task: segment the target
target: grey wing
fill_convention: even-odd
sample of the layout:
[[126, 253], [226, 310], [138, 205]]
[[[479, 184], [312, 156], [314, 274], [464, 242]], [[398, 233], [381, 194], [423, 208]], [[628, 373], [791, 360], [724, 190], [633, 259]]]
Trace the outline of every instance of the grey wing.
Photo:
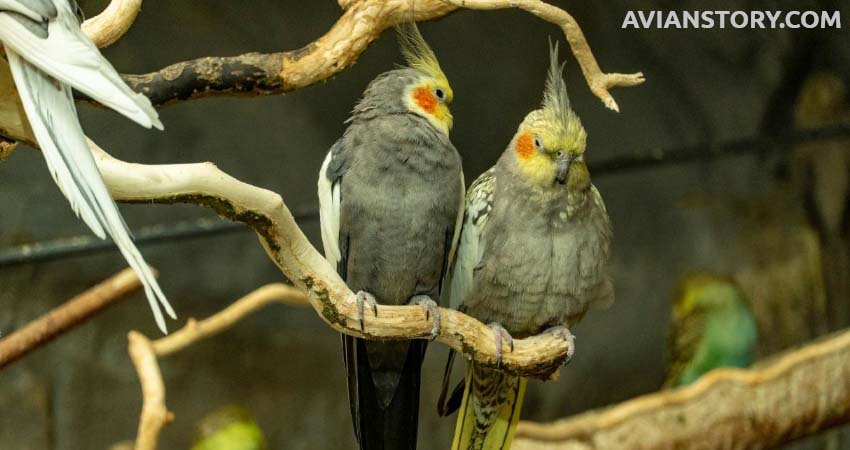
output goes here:
[[594, 308], [603, 309], [607, 309], [614, 303], [615, 295], [613, 283], [609, 271], [609, 246], [612, 239], [612, 231], [610, 221], [607, 215], [607, 210], [601, 195], [595, 186], [591, 184], [592, 194], [592, 199], [597, 210], [601, 217], [602, 227], [601, 232], [605, 235], [603, 241], [608, 243], [605, 248], [603, 257], [606, 261], [605, 266], [605, 272], [602, 276], [602, 281], [596, 289], [591, 300], [590, 306]]
[[13, 50], [6, 49], [8, 60], [28, 120], [54, 179], [69, 201], [73, 209], [95, 233], [103, 239], [106, 233], [111, 236], [124, 257], [141, 279], [158, 326], [165, 332], [165, 325], [160, 306], [174, 319], [175, 314], [158, 285], [152, 272], [133, 243], [126, 225], [100, 174], [78, 120], [70, 87], [54, 79], [26, 61]]
[[[111, 65], [82, 31], [75, 12], [66, 0], [38, 1], [28, 2], [24, 5], [18, 0], [0, 0], [0, 40], [7, 49], [11, 49], [34, 66], [60, 81], [86, 94], [97, 101], [147, 128], [154, 127], [163, 129], [157, 113], [146, 97], [131, 90]], [[51, 5], [56, 13], [47, 22], [47, 34], [40, 32], [44, 22], [29, 20], [48, 10]], [[4, 13], [2, 5], [16, 7], [5, 9], [22, 15]]]
[[457, 253], [451, 283], [450, 305], [453, 309], [457, 309], [463, 304], [465, 299], [474, 287], [474, 270], [480, 263], [484, 250], [482, 235], [486, 227], [493, 202], [493, 192], [495, 185], [495, 178], [494, 171], [492, 168], [483, 174], [471, 185], [466, 197], [464, 212], [464, 221], [457, 249]]
[[334, 159], [337, 147], [342, 144], [339, 140], [328, 153], [321, 167], [318, 179], [319, 210], [321, 233], [325, 258], [337, 269], [342, 256], [340, 248], [339, 235], [340, 227], [341, 177], [334, 173], [329, 173], [328, 169], [336, 166]]
[[45, 22], [52, 18], [56, 17], [57, 11], [52, 0], [30, 0], [25, 2], [20, 0], [0, 0], [0, 12], [5, 11], [16, 13], [22, 15], [35, 22]]
[[448, 252], [445, 257], [444, 272], [442, 276], [440, 291], [440, 303], [444, 305], [451, 303], [448, 301], [442, 301], [448, 296], [450, 296], [450, 290], [443, 287], [447, 286], [451, 286], [451, 281], [456, 260], [456, 253], [461, 234], [465, 212], [465, 182], [463, 172], [461, 171], [459, 180], [460, 186], [457, 215], [452, 234]]

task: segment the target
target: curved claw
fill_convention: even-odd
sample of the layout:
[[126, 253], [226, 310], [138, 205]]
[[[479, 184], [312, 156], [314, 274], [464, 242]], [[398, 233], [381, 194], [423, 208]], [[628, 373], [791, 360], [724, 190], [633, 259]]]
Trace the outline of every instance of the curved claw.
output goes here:
[[563, 364], [565, 365], [570, 362], [575, 352], [575, 340], [576, 338], [566, 326], [556, 326], [548, 329], [546, 332], [550, 332], [554, 334], [567, 342], [568, 346], [567, 357]]
[[441, 327], [441, 317], [439, 307], [437, 303], [427, 295], [416, 295], [410, 299], [409, 304], [412, 305], [417, 305], [422, 307], [424, 311], [426, 320], [429, 320], [433, 315], [433, 324], [429, 340], [433, 341], [439, 334]]
[[509, 332], [498, 323], [494, 322], [487, 325], [492, 329], [494, 333], [496, 352], [496, 363], [497, 367], [501, 367], [502, 356], [503, 354], [502, 349], [503, 341], [508, 343], [509, 351], [513, 353], [514, 347], [513, 339]]
[[364, 321], [364, 315], [365, 304], [368, 304], [373, 311], [376, 318], [378, 314], [377, 311], [377, 302], [374, 296], [368, 292], [362, 291], [358, 291], [355, 298], [357, 307], [358, 315], [358, 319], [361, 331], [365, 330]]

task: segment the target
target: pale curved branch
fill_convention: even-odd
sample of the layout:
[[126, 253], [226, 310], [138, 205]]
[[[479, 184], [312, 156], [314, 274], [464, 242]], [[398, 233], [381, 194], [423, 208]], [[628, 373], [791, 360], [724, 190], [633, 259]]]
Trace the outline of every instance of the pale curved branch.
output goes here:
[[103, 48], [113, 44], [119, 40], [130, 28], [134, 22], [141, 8], [142, 0], [112, 0], [105, 10], [98, 15], [87, 20], [81, 25], [84, 32], [94, 43], [99, 48]]
[[[221, 216], [248, 224], [256, 231], [267, 253], [288, 279], [308, 294], [310, 303], [324, 321], [339, 332], [369, 339], [408, 339], [429, 337], [432, 324], [421, 308], [414, 306], [380, 306], [378, 317], [366, 314], [364, 331], [360, 330], [354, 296], [332, 267], [307, 240], [279, 195], [270, 191], [244, 183], [224, 173], [211, 163], [168, 165], [146, 165], [126, 163], [113, 158], [90, 141], [95, 157], [108, 187], [117, 200], [128, 202], [159, 203], [194, 203], [212, 208]], [[515, 341], [514, 352], [505, 351], [501, 366], [507, 371], [533, 377], [548, 377], [567, 358], [568, 346], [564, 340], [552, 333]], [[491, 329], [473, 318], [454, 310], [441, 309], [442, 327], [438, 340], [483, 365], [496, 366], [496, 351]]]
[[645, 82], [643, 72], [628, 74], [602, 72], [578, 23], [569, 13], [557, 7], [539, 0], [441, 0], [454, 5], [469, 9], [491, 10], [495, 9], [518, 8], [526, 11], [561, 28], [592, 92], [602, 101], [606, 107], [619, 113], [619, 107], [609, 92], [609, 88], [634, 86]]
[[609, 408], [589, 412], [548, 424], [521, 422], [512, 448], [516, 450], [545, 449], [549, 450], [718, 449], [760, 449], [771, 448], [840, 424], [850, 422], [850, 330], [769, 360], [750, 370], [722, 369], [711, 372], [692, 385], [685, 388], [646, 395]]

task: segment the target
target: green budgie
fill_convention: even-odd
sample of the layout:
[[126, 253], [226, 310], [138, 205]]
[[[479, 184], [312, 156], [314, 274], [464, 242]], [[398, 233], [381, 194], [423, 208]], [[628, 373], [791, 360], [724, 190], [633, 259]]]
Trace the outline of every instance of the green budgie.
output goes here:
[[705, 373], [720, 367], [748, 367], [753, 359], [753, 351], [757, 338], [757, 326], [746, 296], [732, 279], [720, 275], [705, 273], [697, 273], [684, 276], [675, 292], [668, 346], [668, 371], [663, 387], [671, 388], [692, 383]]
[[267, 448], [264, 436], [252, 415], [242, 407], [236, 406], [225, 406], [206, 416], [198, 423], [196, 440], [191, 450], [263, 450]]

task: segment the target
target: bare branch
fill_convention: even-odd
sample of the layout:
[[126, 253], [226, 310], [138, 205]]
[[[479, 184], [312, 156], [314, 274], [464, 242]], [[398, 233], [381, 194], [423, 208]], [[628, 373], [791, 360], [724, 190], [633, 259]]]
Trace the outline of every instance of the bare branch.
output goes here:
[[65, 332], [82, 323], [137, 289], [141, 286], [140, 282], [135, 273], [128, 268], [111, 277], [26, 325], [22, 328], [0, 340], [0, 369], [8, 365], [47, 343]]
[[135, 331], [131, 331], [128, 336], [129, 345], [128, 350], [138, 375], [142, 389], [143, 403], [137, 435], [135, 450], [155, 450], [157, 446], [158, 435], [162, 428], [174, 419], [173, 414], [166, 409], [165, 402], [165, 388], [161, 373], [151, 341], [143, 335]]
[[177, 352], [190, 345], [227, 329], [247, 315], [273, 302], [294, 305], [309, 305], [306, 296], [295, 288], [279, 283], [274, 283], [261, 287], [235, 302], [227, 308], [200, 322], [190, 319], [183, 328], [168, 336], [152, 342], [142, 334], [133, 331], [128, 334], [129, 353], [137, 372], [142, 387], [143, 403], [135, 446], [135, 450], [156, 450], [160, 430], [174, 419], [174, 415], [166, 408], [165, 399], [166, 391], [157, 358]]
[[142, 75], [124, 75], [124, 79], [131, 88], [149, 97], [154, 105], [159, 106], [178, 101], [212, 96], [231, 95], [251, 96], [280, 94], [303, 88], [328, 78], [352, 65], [363, 51], [387, 28], [401, 20], [427, 20], [443, 16], [456, 8], [435, 0], [417, 2], [414, 16], [410, 16], [410, 0], [358, 0], [351, 3], [343, 15], [326, 34], [301, 49], [291, 51], [266, 54], [252, 53], [231, 57], [206, 57], [174, 64], [156, 72]]
[[309, 300], [303, 292], [290, 286], [280, 283], [275, 283], [264, 286], [254, 291], [213, 316], [201, 322], [190, 319], [184, 327], [168, 336], [158, 339], [153, 345], [157, 356], [166, 356], [179, 351], [197, 341], [219, 333], [231, 327], [246, 316], [264, 307], [270, 303], [280, 303], [295, 306], [310, 306]]
[[711, 372], [692, 385], [685, 388], [646, 395], [609, 408], [589, 412], [549, 424], [521, 422], [512, 448], [519, 450], [543, 449], [552, 450], [629, 449], [765, 449], [789, 442], [850, 420], [850, 330], [770, 360], [750, 370], [722, 369]]
[[105, 10], [98, 15], [87, 20], [81, 25], [84, 32], [94, 43], [99, 48], [103, 48], [113, 44], [119, 40], [130, 28], [134, 22], [141, 7], [142, 0], [112, 0]]
[[[248, 224], [256, 231], [264, 248], [286, 277], [308, 294], [311, 305], [332, 328], [345, 334], [372, 339], [409, 339], [429, 337], [432, 325], [418, 306], [380, 306], [378, 318], [367, 314], [365, 331], [360, 329], [354, 296], [332, 267], [313, 247], [298, 227], [286, 206], [278, 194], [239, 181], [220, 171], [211, 163], [152, 166], [127, 163], [114, 159], [90, 141], [91, 146], [107, 185], [116, 199], [127, 202], [162, 203], [194, 203], [212, 208], [221, 216]], [[480, 322], [457, 311], [442, 308], [442, 329], [437, 339], [482, 365], [496, 366], [495, 345], [491, 330]], [[533, 377], [546, 377], [566, 359], [568, 347], [566, 342], [552, 333], [515, 341], [514, 351], [503, 354], [502, 367], [507, 371]]]
[[544, 20], [559, 26], [564, 33], [573, 53], [577, 60], [592, 92], [603, 101], [606, 107], [619, 113], [619, 107], [609, 92], [609, 88], [634, 86], [645, 82], [642, 72], [630, 74], [614, 73], [606, 73], [602, 72], [577, 21], [567, 12], [559, 8], [539, 0], [443, 0], [456, 6], [471, 9], [489, 10], [511, 8], [518, 8], [526, 11]]
[[363, 51], [387, 28], [400, 21], [410, 20], [423, 21], [442, 17], [461, 7], [472, 9], [496, 9], [518, 7], [561, 27], [592, 91], [610, 109], [618, 111], [618, 105], [607, 90], [619, 86], [633, 86], [644, 82], [642, 73], [629, 74], [605, 73], [601, 71], [579, 26], [573, 17], [563, 10], [538, 0], [419, 0], [412, 11], [410, 0], [338, 0], [345, 12], [329, 31], [315, 41], [298, 50], [268, 54], [254, 53], [231, 57], [207, 57], [178, 63], [152, 73], [141, 75], [125, 75], [124, 79], [133, 89], [149, 97], [154, 105], [160, 106], [179, 101], [211, 96], [232, 95], [250, 96], [280, 94], [303, 88], [330, 77], [352, 65]]

